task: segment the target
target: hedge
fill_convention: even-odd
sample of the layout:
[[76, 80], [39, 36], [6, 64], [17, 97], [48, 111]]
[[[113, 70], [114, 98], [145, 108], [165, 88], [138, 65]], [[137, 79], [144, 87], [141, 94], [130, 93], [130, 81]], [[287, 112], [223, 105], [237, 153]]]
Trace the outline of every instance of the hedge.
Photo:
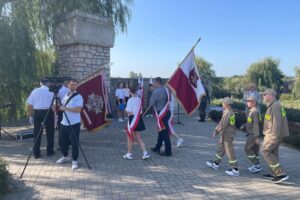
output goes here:
[[[300, 109], [289, 108], [285, 108], [287, 116], [289, 122], [300, 122]], [[243, 102], [239, 101], [234, 101], [232, 108], [235, 110], [244, 111], [245, 109], [245, 104]], [[265, 104], [261, 104], [260, 106], [261, 110], [261, 114], [262, 112], [263, 116], [267, 109], [267, 106]], [[214, 105], [221, 106], [220, 100], [213, 100], [212, 103]]]

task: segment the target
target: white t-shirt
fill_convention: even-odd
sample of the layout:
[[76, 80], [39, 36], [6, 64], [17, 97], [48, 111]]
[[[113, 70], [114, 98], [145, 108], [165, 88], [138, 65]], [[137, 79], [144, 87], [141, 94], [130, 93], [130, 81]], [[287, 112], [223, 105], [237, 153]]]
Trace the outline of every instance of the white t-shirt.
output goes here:
[[50, 89], [44, 85], [40, 87], [33, 90], [27, 100], [27, 104], [32, 105], [33, 107], [33, 109], [47, 109], [50, 107], [54, 94], [48, 90]]
[[126, 111], [134, 114], [135, 115], [137, 114], [139, 110], [139, 106], [141, 101], [140, 97], [136, 97], [138, 96], [134, 97], [131, 97], [128, 101], [126, 107]]
[[125, 97], [130, 97], [130, 92], [129, 88], [123, 88], [123, 92]]
[[[83, 99], [81, 95], [79, 94], [77, 95], [71, 99], [71, 100], [67, 105], [66, 107], [71, 108], [79, 107], [83, 107]], [[71, 125], [73, 125], [81, 122], [80, 113], [75, 112], [65, 111], [66, 115], [67, 115]], [[63, 118], [61, 122], [62, 125], [69, 126], [69, 124], [65, 116], [65, 114], [63, 114]], [[64, 106], [66, 102], [71, 95], [66, 94], [62, 101], [62, 103]]]
[[116, 93], [115, 94], [118, 100], [119, 99], [124, 99], [124, 94], [123, 89], [118, 88], [117, 90], [116, 88]]

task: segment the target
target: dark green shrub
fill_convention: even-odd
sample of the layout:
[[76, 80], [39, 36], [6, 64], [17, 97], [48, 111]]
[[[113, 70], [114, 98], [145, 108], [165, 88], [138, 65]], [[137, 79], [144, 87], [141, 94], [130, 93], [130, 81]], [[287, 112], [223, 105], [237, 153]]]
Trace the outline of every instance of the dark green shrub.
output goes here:
[[243, 112], [238, 111], [240, 112], [235, 112], [235, 117], [236, 121], [235, 124], [236, 128], [240, 128], [241, 126], [247, 122], [247, 118], [245, 113]]
[[246, 106], [245, 103], [236, 101], [235, 100], [231, 107], [236, 110], [244, 111]]
[[284, 142], [293, 146], [297, 148], [300, 148], [300, 135], [292, 135], [290, 136], [289, 136], [283, 139], [283, 143]]
[[0, 195], [5, 193], [7, 192], [8, 182], [8, 176], [9, 174], [7, 168], [7, 164], [4, 160], [0, 158]]
[[[246, 117], [245, 113], [241, 112], [235, 112], [235, 120], [236, 120], [235, 124], [236, 128], [240, 128], [245, 122], [246, 124]], [[219, 111], [213, 110], [211, 111], [210, 111], [208, 115], [209, 115], [210, 118], [214, 121], [218, 123], [221, 119], [222, 117], [222, 113], [223, 115], [222, 111]]]
[[211, 111], [210, 111], [208, 115], [211, 120], [213, 120], [213, 121], [218, 123], [221, 119], [222, 117], [222, 111], [219, 111], [213, 110]]

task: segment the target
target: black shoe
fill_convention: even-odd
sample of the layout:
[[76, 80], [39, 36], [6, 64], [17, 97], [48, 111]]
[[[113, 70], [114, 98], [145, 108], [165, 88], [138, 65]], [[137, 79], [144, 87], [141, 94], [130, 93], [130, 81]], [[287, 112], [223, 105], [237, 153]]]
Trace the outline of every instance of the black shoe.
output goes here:
[[271, 174], [263, 174], [263, 177], [270, 179], [272, 179], [276, 177]]
[[201, 122], [205, 122], [205, 120], [200, 119], [197, 121]]
[[151, 148], [152, 152], [156, 152], [156, 153], [160, 154], [160, 150], [159, 150], [155, 148]]
[[159, 153], [159, 155], [163, 156], [167, 156], [171, 157], [173, 155], [171, 153], [161, 152], [163, 153]]
[[55, 153], [53, 150], [52, 152], [48, 152], [47, 155], [48, 157], [54, 155]]
[[275, 182], [273, 183], [280, 183], [289, 179], [289, 176], [287, 175], [279, 175], [281, 176], [276, 176], [271, 180]]
[[36, 159], [39, 159], [41, 156], [39, 153], [38, 155], [34, 155], [35, 160]]

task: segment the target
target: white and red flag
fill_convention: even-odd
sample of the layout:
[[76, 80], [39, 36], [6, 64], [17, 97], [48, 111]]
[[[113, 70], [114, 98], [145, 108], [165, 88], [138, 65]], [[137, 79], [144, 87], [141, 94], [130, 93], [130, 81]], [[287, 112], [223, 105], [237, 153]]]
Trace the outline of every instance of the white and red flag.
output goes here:
[[137, 93], [140, 98], [141, 98], [142, 106], [143, 108], [144, 102], [144, 84], [143, 77], [140, 76], [138, 80], [138, 89]]
[[179, 66], [167, 83], [171, 90], [175, 93], [177, 98], [179, 102], [182, 106], [187, 114], [191, 115], [198, 107], [200, 103], [202, 96], [206, 94], [200, 78], [196, 64], [195, 60], [194, 47]]
[[103, 127], [107, 125], [110, 121], [107, 117], [108, 114], [111, 113], [111, 109], [109, 101], [108, 92], [105, 83], [105, 75], [101, 71], [97, 71], [92, 75], [87, 77], [83, 80], [81, 80], [77, 89], [77, 92], [81, 94], [85, 103], [81, 112], [81, 118], [84, 124], [88, 131], [94, 132], [99, 130]]

